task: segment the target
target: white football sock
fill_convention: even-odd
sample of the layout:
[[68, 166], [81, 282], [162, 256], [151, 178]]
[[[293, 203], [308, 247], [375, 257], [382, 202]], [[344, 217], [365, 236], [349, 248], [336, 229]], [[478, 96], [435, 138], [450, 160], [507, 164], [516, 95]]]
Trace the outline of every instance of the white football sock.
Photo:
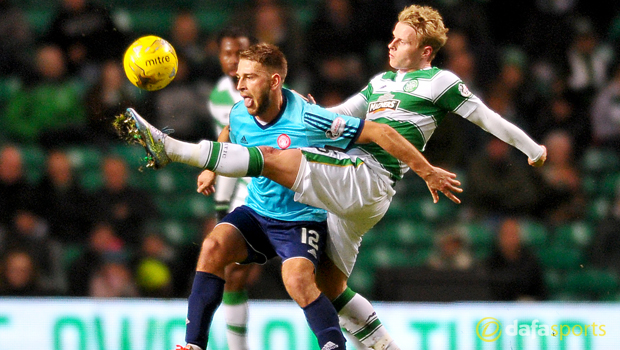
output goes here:
[[263, 159], [262, 154], [257, 147], [245, 147], [237, 144], [213, 142], [204, 140], [197, 144], [180, 141], [169, 136], [164, 139], [164, 147], [167, 155], [173, 161], [211, 170], [220, 175], [232, 177], [255, 176], [259, 176], [262, 171], [263, 163]]
[[226, 333], [229, 350], [248, 350], [247, 335], [248, 311], [247, 292], [225, 292], [222, 306], [224, 311], [224, 315], [227, 327], [227, 331]]
[[354, 336], [361, 341], [364, 346], [376, 350], [400, 350], [378, 318], [374, 309], [368, 300], [353, 291], [349, 287], [348, 289], [332, 302], [339, 313], [341, 326]]

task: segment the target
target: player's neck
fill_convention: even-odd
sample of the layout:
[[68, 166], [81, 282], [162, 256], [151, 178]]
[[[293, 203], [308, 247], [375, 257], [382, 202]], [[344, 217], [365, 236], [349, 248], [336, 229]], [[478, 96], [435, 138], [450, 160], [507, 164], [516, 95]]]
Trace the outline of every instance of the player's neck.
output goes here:
[[283, 107], [284, 100], [282, 92], [281, 90], [277, 92], [272, 97], [272, 101], [266, 111], [255, 117], [260, 121], [266, 124], [270, 123], [272, 121], [279, 116]]
[[405, 74], [411, 72], [420, 70], [429, 69], [431, 68], [431, 63], [429, 62], [427, 62], [420, 65], [421, 66], [405, 69], [398, 69], [397, 72], [400, 73]]

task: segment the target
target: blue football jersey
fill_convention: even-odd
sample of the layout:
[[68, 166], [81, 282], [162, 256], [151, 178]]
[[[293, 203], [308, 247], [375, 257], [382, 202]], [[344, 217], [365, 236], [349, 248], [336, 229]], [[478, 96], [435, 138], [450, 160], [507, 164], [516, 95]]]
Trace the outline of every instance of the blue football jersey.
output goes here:
[[[353, 117], [336, 114], [316, 105], [308, 103], [300, 96], [287, 89], [283, 89], [284, 104], [279, 116], [270, 123], [263, 125], [248, 113], [243, 101], [234, 105], [230, 114], [230, 142], [246, 146], [269, 146], [280, 149], [307, 147], [324, 147], [328, 146], [347, 149], [353, 145], [362, 130], [364, 121]], [[326, 211], [300, 203], [294, 201], [294, 192], [264, 177], [253, 178], [248, 188], [249, 193], [245, 204], [263, 216], [285, 221], [322, 221], [326, 219]]]

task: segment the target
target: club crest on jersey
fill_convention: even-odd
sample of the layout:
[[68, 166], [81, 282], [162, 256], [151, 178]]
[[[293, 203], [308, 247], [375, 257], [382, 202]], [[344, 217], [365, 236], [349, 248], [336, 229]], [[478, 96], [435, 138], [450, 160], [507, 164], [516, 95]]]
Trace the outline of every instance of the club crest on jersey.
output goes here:
[[472, 94], [468, 89], [464, 83], [459, 83], [458, 88], [458, 89], [460, 93], [463, 97], [468, 97], [472, 95]]
[[378, 98], [377, 101], [370, 102], [368, 108], [368, 113], [372, 113], [388, 109], [395, 110], [397, 109], [400, 103], [400, 100], [392, 99], [396, 96], [390, 93], [386, 93]]
[[404, 85], [403, 90], [406, 92], [413, 92], [418, 87], [419, 83], [417, 79], [415, 79], [408, 82]]
[[344, 131], [346, 123], [344, 119], [340, 117], [336, 117], [333, 121], [331, 126], [330, 129], [325, 132], [326, 137], [330, 139], [336, 139], [342, 135]]
[[282, 149], [287, 149], [291, 144], [291, 140], [289, 136], [285, 134], [282, 134], [278, 136], [277, 141], [278, 146]]

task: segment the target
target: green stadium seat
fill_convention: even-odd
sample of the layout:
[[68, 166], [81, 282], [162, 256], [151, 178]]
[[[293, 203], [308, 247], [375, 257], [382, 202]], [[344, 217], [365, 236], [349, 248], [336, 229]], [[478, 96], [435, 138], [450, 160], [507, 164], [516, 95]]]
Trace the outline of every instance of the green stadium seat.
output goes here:
[[576, 270], [581, 267], [584, 261], [584, 257], [581, 250], [561, 247], [548, 247], [539, 250], [539, 258], [544, 268], [562, 271]]
[[611, 199], [604, 196], [600, 196], [591, 199], [587, 203], [587, 218], [589, 222], [594, 223], [598, 222], [606, 216], [610, 208], [612, 203]]
[[31, 183], [37, 183], [41, 178], [45, 171], [46, 167], [46, 154], [44, 150], [37, 146], [21, 146], [19, 147], [22, 157], [23, 167], [27, 180]]
[[20, 78], [12, 76], [6, 76], [4, 77], [0, 77], [0, 108], [4, 109], [4, 104], [8, 102], [12, 97], [16, 93], [21, 90], [22, 86], [22, 82]]
[[361, 267], [356, 264], [356, 266], [348, 280], [348, 285], [354, 290], [359, 293], [363, 295], [369, 296], [372, 292], [374, 287], [374, 270], [367, 267]]
[[151, 172], [153, 175], [155, 189], [159, 193], [166, 193], [170, 194], [175, 193], [195, 194], [197, 186], [197, 178], [201, 171], [179, 164], [172, 164], [161, 170], [153, 171], [150, 169], [146, 169], [145, 172]]
[[603, 184], [601, 189], [599, 190], [601, 194], [606, 196], [612, 199], [620, 189], [620, 172], [616, 172], [608, 174], [604, 177], [602, 182]]
[[444, 222], [452, 222], [457, 211], [457, 205], [446, 198], [441, 198], [439, 202], [433, 203], [432, 199], [429, 195], [422, 200], [416, 203], [420, 211], [421, 215], [426, 221], [431, 222], [437, 223]]
[[192, 244], [201, 244], [202, 236], [202, 228], [201, 224], [190, 220], [165, 220], [158, 223], [155, 229], [159, 232], [163, 233], [170, 243], [176, 246], [182, 246]]
[[158, 207], [163, 216], [168, 219], [178, 220], [189, 219], [200, 219], [204, 220], [211, 213], [214, 211], [214, 207], [212, 197], [208, 197], [197, 193], [192, 194], [172, 196], [168, 195], [160, 195], [156, 196], [156, 199]]
[[382, 244], [389, 245], [396, 247], [404, 246], [407, 247], [428, 247], [433, 244], [434, 236], [430, 224], [417, 222], [413, 220], [408, 220], [402, 219], [400, 220], [393, 220], [381, 226], [382, 230], [374, 232], [375, 236], [373, 239]]
[[563, 247], [574, 248], [582, 250], [589, 246], [593, 238], [594, 230], [590, 223], [582, 221], [572, 223], [560, 226], [555, 229], [554, 239], [552, 244], [559, 247]]
[[589, 147], [582, 157], [581, 168], [585, 174], [601, 174], [620, 171], [620, 158], [617, 153], [611, 150], [594, 147]]
[[406, 267], [419, 266], [425, 264], [430, 254], [430, 249], [415, 249], [397, 248], [386, 246], [375, 246], [371, 248], [372, 262], [374, 267]]
[[39, 7], [27, 9], [25, 14], [26, 18], [32, 29], [36, 34], [44, 34], [50, 28], [55, 12], [54, 8], [50, 8], [50, 2], [46, 2]]
[[99, 148], [92, 146], [73, 146], [66, 149], [66, 152], [76, 172], [87, 171], [94, 169], [99, 171], [103, 157], [103, 153]]
[[618, 292], [619, 288], [619, 279], [617, 274], [613, 272], [596, 269], [582, 269], [574, 272], [568, 273], [564, 282], [563, 287], [564, 292], [574, 295], [587, 295], [589, 300], [613, 300]]
[[85, 169], [81, 171], [77, 172], [79, 180], [80, 185], [85, 190], [90, 193], [94, 193], [95, 192], [103, 187], [103, 176], [99, 168], [94, 168], [92, 169]]
[[544, 247], [547, 243], [549, 234], [546, 226], [540, 222], [532, 220], [521, 220], [521, 237], [524, 244], [531, 246], [537, 249]]
[[474, 250], [475, 251], [488, 251], [492, 249], [495, 239], [495, 235], [492, 229], [487, 225], [481, 222], [473, 222], [471, 223], [467, 223], [459, 227], [463, 230], [463, 231], [469, 243]]

